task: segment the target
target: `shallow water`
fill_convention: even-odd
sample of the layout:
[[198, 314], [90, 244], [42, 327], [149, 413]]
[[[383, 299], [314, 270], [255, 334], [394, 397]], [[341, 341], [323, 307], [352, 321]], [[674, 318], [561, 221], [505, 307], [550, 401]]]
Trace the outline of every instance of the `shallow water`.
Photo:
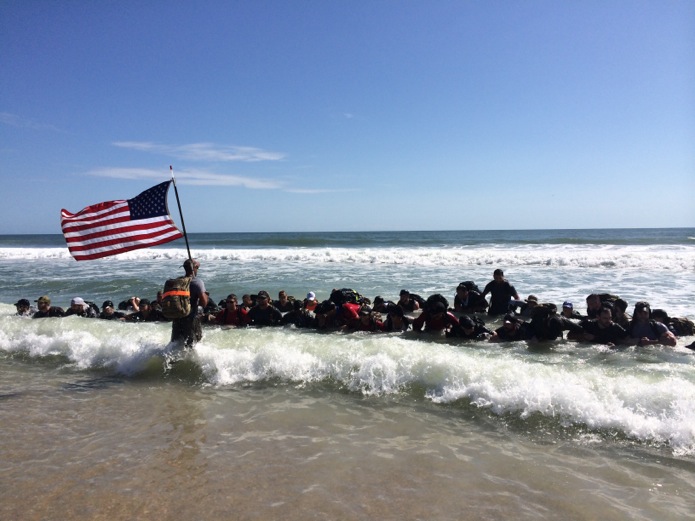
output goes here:
[[3, 378], [0, 417], [3, 427], [0, 515], [5, 519], [258, 519], [689, 519], [695, 499], [695, 460], [673, 457], [659, 449], [628, 443], [617, 433], [602, 436], [580, 430], [558, 434], [553, 425], [536, 418], [494, 417], [474, 407], [455, 405], [440, 407], [407, 397], [373, 398], [302, 385], [243, 385], [224, 389], [201, 387], [193, 382], [199, 377], [195, 365], [174, 369], [166, 379], [149, 376], [129, 379], [78, 373], [48, 364], [43, 367], [5, 360], [24, 378], [21, 387]]

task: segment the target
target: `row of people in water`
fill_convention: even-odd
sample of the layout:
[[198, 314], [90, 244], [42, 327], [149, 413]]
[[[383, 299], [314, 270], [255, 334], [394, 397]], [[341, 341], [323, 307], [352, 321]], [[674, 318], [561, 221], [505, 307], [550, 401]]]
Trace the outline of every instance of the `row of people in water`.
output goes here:
[[[569, 301], [564, 302], [560, 312], [554, 304], [542, 303], [533, 295], [521, 300], [506, 279], [496, 269], [495, 278], [482, 292], [469, 280], [458, 285], [452, 307], [444, 296], [437, 294], [426, 298], [402, 289], [397, 301], [389, 301], [377, 295], [373, 302], [351, 289], [334, 290], [326, 301], [319, 302], [312, 291], [302, 300], [295, 299], [282, 290], [274, 302], [266, 291], [244, 295], [240, 304], [236, 295], [231, 294], [217, 304], [210, 298], [205, 309], [198, 309], [202, 324], [216, 324], [229, 327], [292, 325], [296, 327], [328, 330], [404, 332], [409, 330], [439, 333], [451, 337], [499, 342], [519, 340], [556, 340], [566, 335], [568, 339], [606, 344], [612, 346], [661, 344], [675, 346], [677, 336], [695, 335], [695, 327], [689, 319], [669, 317], [665, 311], [651, 308], [647, 302], [637, 302], [632, 316], [626, 313], [628, 305], [623, 299], [609, 294], [591, 294], [586, 299], [586, 314], [579, 313]], [[83, 317], [140, 322], [168, 320], [161, 313], [161, 294], [151, 301], [134, 297], [120, 303], [117, 309], [111, 300], [103, 302], [101, 309], [79, 297], [73, 298], [67, 311], [52, 305], [48, 295], [37, 299], [38, 310], [33, 308], [27, 298], [16, 302], [18, 314], [39, 318], [77, 315]], [[499, 328], [489, 329], [480, 316], [486, 312], [490, 315], [503, 315]], [[504, 307], [500, 307], [499, 289], [507, 294]], [[686, 347], [695, 349], [695, 341]], [[491, 293], [491, 303], [484, 297]]]

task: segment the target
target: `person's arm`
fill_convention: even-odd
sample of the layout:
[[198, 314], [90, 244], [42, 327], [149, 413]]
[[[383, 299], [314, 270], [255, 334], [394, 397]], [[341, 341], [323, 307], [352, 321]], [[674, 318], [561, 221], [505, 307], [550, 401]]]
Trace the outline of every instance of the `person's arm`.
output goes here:
[[414, 320], [412, 326], [414, 331], [419, 332], [421, 331], [427, 317], [427, 312], [423, 312]]
[[514, 286], [510, 284], [510, 287], [513, 298], [517, 301], [519, 301], [521, 300]]
[[669, 346], [674, 347], [676, 346], [677, 340], [674, 334], [669, 330], [665, 331], [660, 337], [659, 341], [661, 344]]

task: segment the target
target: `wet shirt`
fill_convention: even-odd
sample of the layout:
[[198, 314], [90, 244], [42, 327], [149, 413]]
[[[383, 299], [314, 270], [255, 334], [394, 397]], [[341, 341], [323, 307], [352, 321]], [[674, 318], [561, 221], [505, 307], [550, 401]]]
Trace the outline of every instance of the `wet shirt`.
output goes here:
[[633, 338], [647, 338], [650, 340], [659, 340], [663, 334], [667, 332], [668, 328], [663, 324], [652, 320], [645, 322], [634, 322], [631, 327], [630, 332], [630, 336]]
[[614, 344], [618, 343], [628, 336], [627, 331], [620, 325], [612, 322], [607, 328], [601, 328], [597, 320], [590, 320], [583, 323], [582, 327], [585, 332], [594, 336], [593, 342], [603, 344]]

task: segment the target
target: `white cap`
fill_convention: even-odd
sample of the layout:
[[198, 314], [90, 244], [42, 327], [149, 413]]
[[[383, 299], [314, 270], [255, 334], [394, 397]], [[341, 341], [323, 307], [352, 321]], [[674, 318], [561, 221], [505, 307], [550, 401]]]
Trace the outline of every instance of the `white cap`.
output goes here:
[[85, 301], [80, 297], [76, 297], [71, 300], [71, 305], [80, 305], [84, 306], [85, 305]]
[[307, 295], [306, 299], [310, 301], [312, 301], [316, 300], [316, 296], [314, 292], [309, 292]]

